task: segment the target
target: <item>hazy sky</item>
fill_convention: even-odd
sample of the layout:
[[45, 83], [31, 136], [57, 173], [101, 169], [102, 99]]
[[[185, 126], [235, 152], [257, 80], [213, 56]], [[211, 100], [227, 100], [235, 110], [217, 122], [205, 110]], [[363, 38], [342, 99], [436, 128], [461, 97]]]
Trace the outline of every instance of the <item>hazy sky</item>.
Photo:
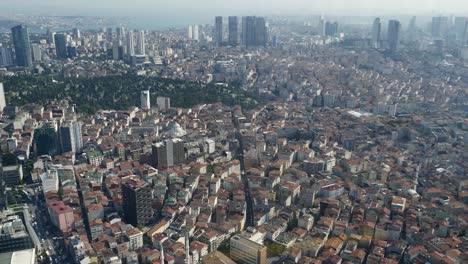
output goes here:
[[468, 0], [0, 0], [0, 14], [10, 14], [21, 13], [25, 14], [78, 15], [127, 16], [169, 14], [184, 16], [198, 16], [203, 15], [212, 16], [216, 14], [226, 15], [231, 14], [257, 14], [261, 15], [276, 14], [305, 14], [309, 13], [314, 14], [319, 13], [365, 15], [390, 14], [464, 14], [468, 16]]

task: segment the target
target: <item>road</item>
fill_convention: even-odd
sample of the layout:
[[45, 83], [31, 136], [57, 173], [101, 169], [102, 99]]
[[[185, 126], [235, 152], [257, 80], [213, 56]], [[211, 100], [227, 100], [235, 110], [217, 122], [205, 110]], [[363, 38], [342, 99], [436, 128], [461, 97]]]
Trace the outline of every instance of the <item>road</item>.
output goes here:
[[28, 193], [30, 193], [30, 200], [28, 204], [28, 208], [32, 219], [32, 225], [38, 237], [42, 244], [42, 249], [50, 252], [50, 263], [54, 264], [65, 263], [71, 263], [67, 257], [65, 245], [63, 238], [59, 232], [50, 222], [49, 217], [44, 198], [42, 193], [41, 186], [34, 186], [28, 185]]
[[254, 216], [253, 209], [253, 204], [249, 185], [248, 178], [245, 173], [244, 156], [244, 147], [241, 134], [240, 132], [239, 125], [235, 118], [234, 111], [231, 112], [232, 118], [232, 122], [234, 123], [236, 131], [236, 137], [239, 143], [239, 148], [236, 154], [237, 158], [240, 162], [241, 176], [242, 181], [243, 181], [245, 197], [247, 205], [246, 212], [246, 227], [253, 227], [254, 223], [253, 216]]

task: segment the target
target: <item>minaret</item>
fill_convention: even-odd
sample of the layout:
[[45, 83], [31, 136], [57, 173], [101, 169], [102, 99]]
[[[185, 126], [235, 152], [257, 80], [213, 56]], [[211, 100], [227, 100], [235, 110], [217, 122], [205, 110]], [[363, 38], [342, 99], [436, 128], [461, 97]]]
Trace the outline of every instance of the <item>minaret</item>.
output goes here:
[[164, 264], [165, 262], [164, 256], [164, 252], [163, 243], [161, 242], [159, 243], [160, 253], [160, 264]]
[[185, 236], [185, 244], [186, 258], [186, 262], [184, 263], [188, 264], [191, 264], [190, 257], [190, 246], [189, 237], [189, 233], [190, 232], [186, 231]]

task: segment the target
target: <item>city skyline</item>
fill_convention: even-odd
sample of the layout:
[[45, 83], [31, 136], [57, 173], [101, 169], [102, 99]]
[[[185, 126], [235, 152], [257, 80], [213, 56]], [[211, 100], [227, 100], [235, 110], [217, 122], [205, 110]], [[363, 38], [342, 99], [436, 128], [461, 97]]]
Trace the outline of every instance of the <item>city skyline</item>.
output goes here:
[[10, 17], [0, 17], [0, 259], [9, 264], [105, 263], [110, 264], [209, 264], [213, 263], [286, 264], [339, 263], [368, 264], [468, 263], [468, 225], [467, 221], [468, 193], [468, 16], [463, 13], [467, 5], [449, 1], [291, 0], [240, 0], [235, 3], [210, 0], [141, 1], [37, 0], [1, 0], [0, 9]]

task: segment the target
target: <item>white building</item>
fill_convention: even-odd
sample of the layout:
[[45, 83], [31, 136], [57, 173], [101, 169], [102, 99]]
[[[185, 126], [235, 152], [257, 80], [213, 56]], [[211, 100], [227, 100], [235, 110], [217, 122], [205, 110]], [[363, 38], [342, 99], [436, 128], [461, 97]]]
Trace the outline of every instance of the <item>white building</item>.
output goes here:
[[193, 40], [198, 41], [199, 41], [199, 27], [198, 25], [194, 25], [193, 28]]
[[143, 233], [137, 228], [133, 228], [125, 231], [125, 233], [127, 237], [129, 240], [128, 247], [129, 251], [133, 251], [143, 247]]
[[3, 83], [0, 83], [0, 110], [1, 112], [6, 105], [6, 103], [4, 91]]
[[57, 192], [58, 192], [59, 188], [59, 179], [58, 175], [57, 170], [53, 169], [52, 170], [48, 170], [47, 172], [41, 174], [40, 176], [42, 184], [42, 186], [44, 194], [52, 191]]
[[142, 92], [141, 90], [140, 100], [141, 104], [140, 108], [143, 109], [150, 109], [150, 91], [148, 90], [143, 90]]
[[127, 53], [130, 57], [131, 56], [135, 55], [134, 44], [133, 30], [129, 30], [127, 34]]
[[193, 29], [192, 25], [189, 25], [187, 33], [188, 35], [188, 39], [191, 40], [193, 39]]

